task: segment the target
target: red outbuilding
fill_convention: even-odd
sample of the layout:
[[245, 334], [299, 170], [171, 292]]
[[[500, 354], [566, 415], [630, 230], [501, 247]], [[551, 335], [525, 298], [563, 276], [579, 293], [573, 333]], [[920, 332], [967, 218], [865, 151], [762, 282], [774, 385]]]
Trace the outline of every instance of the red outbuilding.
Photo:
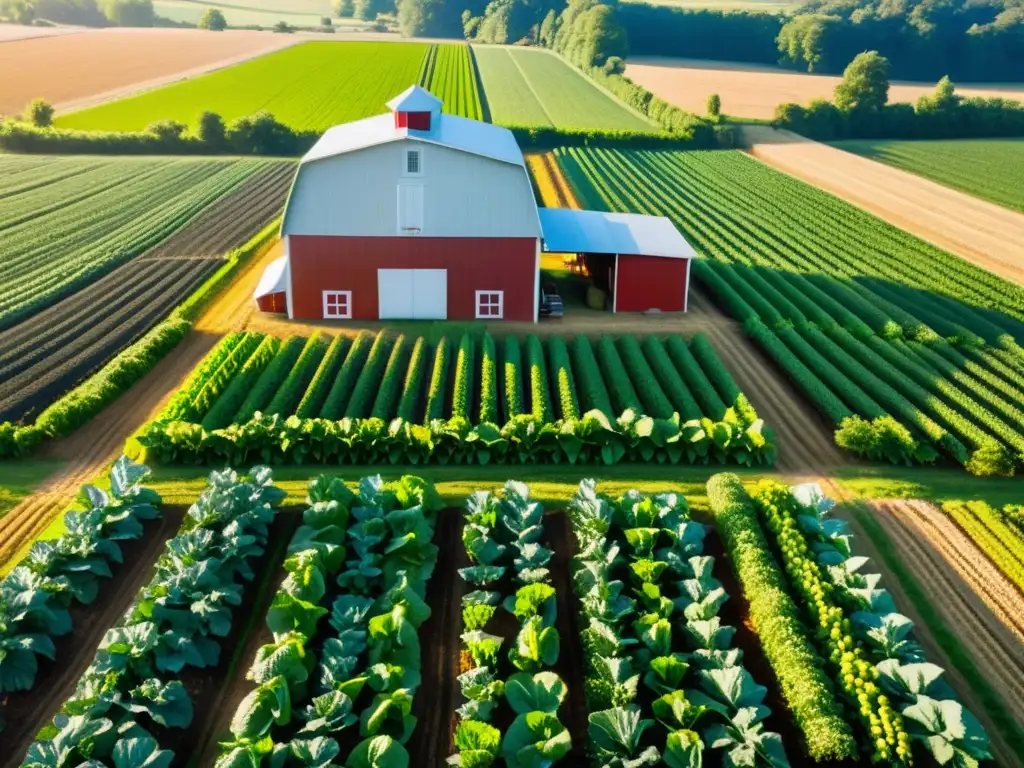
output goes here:
[[288, 200], [281, 230], [285, 254], [266, 269], [255, 295], [260, 310], [299, 319], [470, 319], [534, 321], [539, 317], [540, 250], [603, 255], [612, 260], [609, 283], [614, 311], [685, 311], [691, 249], [669, 221], [661, 217], [538, 208], [523, 155], [512, 133], [503, 127], [441, 113], [441, 101], [415, 85], [387, 104], [392, 112], [331, 128], [301, 160]]

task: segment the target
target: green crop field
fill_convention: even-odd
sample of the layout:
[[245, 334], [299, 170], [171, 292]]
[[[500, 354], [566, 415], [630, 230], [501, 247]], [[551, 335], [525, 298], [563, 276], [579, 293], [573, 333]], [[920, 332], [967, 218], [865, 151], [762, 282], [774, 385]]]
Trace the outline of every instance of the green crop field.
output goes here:
[[505, 125], [538, 126], [552, 126], [566, 128], [651, 131], [656, 129], [651, 123], [628, 108], [553, 53], [543, 50], [489, 46], [473, 46], [493, 122]]
[[0, 279], [5, 288], [0, 301], [0, 328], [7, 327], [91, 283], [101, 275], [160, 242], [261, 169], [280, 161], [261, 159], [196, 159], [53, 157], [25, 162], [21, 156], [0, 157]]
[[165, 461], [198, 460], [215, 463], [250, 452], [273, 460], [299, 459], [311, 452], [322, 461], [371, 461], [385, 453], [391, 461], [479, 463], [529, 460], [614, 463], [627, 460], [695, 463], [714, 459], [745, 464], [772, 462], [774, 450], [769, 434], [705, 337], [698, 334], [688, 343], [679, 336], [634, 338], [603, 336], [594, 343], [582, 335], [572, 340], [481, 336], [446, 336], [435, 342], [384, 331], [376, 335], [291, 337], [285, 340], [253, 332], [232, 334], [216, 347], [141, 438], [153, 456]]
[[56, 123], [61, 128], [117, 131], [140, 130], [157, 121], [171, 118], [192, 126], [202, 111], [214, 111], [228, 121], [264, 110], [295, 130], [323, 130], [336, 124], [368, 117], [385, 111], [385, 103], [411, 85], [417, 83], [429, 45], [416, 43], [342, 42], [311, 42], [292, 47], [221, 71], [58, 118]]
[[444, 102], [443, 112], [482, 121], [484, 115], [473, 61], [468, 44], [437, 44], [432, 46], [424, 60], [419, 83]]
[[837, 142], [839, 148], [877, 160], [1017, 211], [1024, 212], [1024, 139], [983, 140], [906, 141], [886, 140], [866, 140]]
[[583, 206], [668, 215], [705, 259], [694, 264], [697, 280], [733, 315], [836, 425], [855, 415], [872, 423], [854, 420], [838, 444], [871, 458], [898, 461], [929, 461], [944, 454], [977, 473], [1008, 472], [1024, 453], [1024, 290], [927, 244], [842, 201], [736, 152], [665, 152], [569, 148], [555, 154]]

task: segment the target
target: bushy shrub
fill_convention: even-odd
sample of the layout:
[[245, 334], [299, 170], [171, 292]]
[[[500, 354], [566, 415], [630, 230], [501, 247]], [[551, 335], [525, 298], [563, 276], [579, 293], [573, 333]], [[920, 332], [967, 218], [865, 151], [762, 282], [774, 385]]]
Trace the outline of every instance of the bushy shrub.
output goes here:
[[988, 440], [972, 453], [965, 467], [971, 474], [981, 477], [1003, 476], [1008, 477], [1015, 475], [1017, 461], [1010, 449], [994, 440]]
[[937, 457], [937, 452], [928, 444], [920, 445], [905, 426], [890, 416], [882, 416], [869, 421], [855, 415], [844, 419], [840, 424], [834, 435], [837, 445], [857, 455], [871, 460], [910, 465], [916, 462], [934, 461]]

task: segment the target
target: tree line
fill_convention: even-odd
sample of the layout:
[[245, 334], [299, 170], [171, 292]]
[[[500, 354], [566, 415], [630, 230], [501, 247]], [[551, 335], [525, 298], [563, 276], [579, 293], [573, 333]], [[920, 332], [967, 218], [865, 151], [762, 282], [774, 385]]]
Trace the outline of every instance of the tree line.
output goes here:
[[824, 141], [852, 138], [933, 139], [948, 138], [1024, 136], [1024, 104], [999, 98], [965, 98], [956, 93], [955, 85], [948, 76], [942, 77], [932, 94], [922, 96], [913, 104], [888, 102], [891, 62], [875, 50], [858, 54], [844, 71], [843, 79], [835, 89], [833, 100], [815, 99], [805, 106], [793, 103], [783, 104], [776, 109], [773, 125]]

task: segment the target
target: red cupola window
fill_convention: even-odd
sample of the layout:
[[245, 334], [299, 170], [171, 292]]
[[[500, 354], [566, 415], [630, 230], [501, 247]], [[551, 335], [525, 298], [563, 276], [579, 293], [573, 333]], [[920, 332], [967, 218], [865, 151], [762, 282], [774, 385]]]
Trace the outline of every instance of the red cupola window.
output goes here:
[[431, 127], [431, 114], [429, 111], [407, 112], [395, 111], [395, 122], [396, 128], [406, 128], [412, 130], [430, 131]]

